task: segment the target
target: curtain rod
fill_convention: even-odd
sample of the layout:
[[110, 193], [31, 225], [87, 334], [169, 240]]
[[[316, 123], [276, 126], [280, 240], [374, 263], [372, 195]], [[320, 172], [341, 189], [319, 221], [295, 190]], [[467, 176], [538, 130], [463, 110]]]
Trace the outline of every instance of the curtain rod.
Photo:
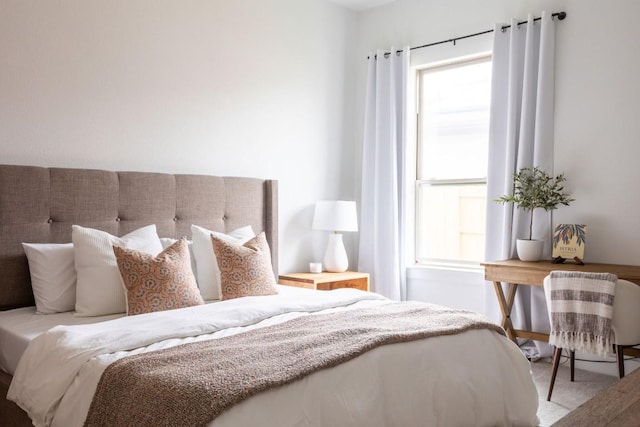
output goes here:
[[[494, 29], [490, 29], [485, 31], [449, 39], [409, 48], [410, 51], [424, 48], [447, 43], [451, 43], [455, 46], [456, 42], [459, 40], [465, 39], [494, 32]], [[559, 21], [560, 20], [564, 20], [568, 14], [563, 11], [560, 12], [552, 13], [552, 19], [557, 17]], [[505, 25], [500, 28], [502, 32], [511, 27], [511, 25]], [[528, 21], [521, 21], [517, 23], [518, 26], [526, 23], [527, 25]], [[541, 16], [536, 18], [534, 18], [534, 22], [541, 20]], [[384, 57], [387, 57], [391, 52], [386, 52]], [[397, 50], [396, 54], [403, 52], [403, 50]]]

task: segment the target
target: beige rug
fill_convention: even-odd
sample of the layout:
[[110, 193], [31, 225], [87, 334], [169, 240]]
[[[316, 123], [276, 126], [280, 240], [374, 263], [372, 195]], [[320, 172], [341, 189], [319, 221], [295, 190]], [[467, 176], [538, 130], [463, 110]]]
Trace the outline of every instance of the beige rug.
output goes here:
[[618, 377], [576, 369], [574, 382], [570, 382], [570, 371], [567, 363], [559, 367], [550, 403], [546, 399], [551, 375], [552, 367], [548, 360], [531, 363], [534, 380], [538, 389], [539, 403], [538, 416], [542, 427], [550, 426], [564, 416], [616, 381]]

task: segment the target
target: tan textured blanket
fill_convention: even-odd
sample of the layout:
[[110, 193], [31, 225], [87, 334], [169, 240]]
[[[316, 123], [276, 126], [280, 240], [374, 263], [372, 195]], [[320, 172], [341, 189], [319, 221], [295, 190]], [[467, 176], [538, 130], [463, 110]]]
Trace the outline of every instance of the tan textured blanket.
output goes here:
[[331, 367], [349, 360], [377, 346], [410, 341], [434, 336], [455, 334], [472, 329], [489, 329], [505, 335], [501, 328], [475, 313], [415, 302], [394, 302], [375, 307], [352, 309], [335, 313], [303, 316], [283, 323], [218, 339], [182, 345], [158, 351], [130, 356], [119, 360], [107, 367], [100, 380], [84, 426], [205, 426], [227, 408], [259, 392], [292, 382], [318, 370]]

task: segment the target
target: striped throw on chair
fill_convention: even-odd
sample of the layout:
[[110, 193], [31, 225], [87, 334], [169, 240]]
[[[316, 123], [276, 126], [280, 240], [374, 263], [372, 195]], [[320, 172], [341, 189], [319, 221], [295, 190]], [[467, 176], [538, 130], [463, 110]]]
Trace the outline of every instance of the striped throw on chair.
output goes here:
[[549, 286], [551, 292], [549, 301], [550, 307], [551, 330], [548, 342], [556, 347], [593, 353], [605, 356], [612, 354], [613, 333], [611, 327], [615, 286], [617, 279], [616, 275], [609, 273], [592, 273], [568, 271], [551, 271]]

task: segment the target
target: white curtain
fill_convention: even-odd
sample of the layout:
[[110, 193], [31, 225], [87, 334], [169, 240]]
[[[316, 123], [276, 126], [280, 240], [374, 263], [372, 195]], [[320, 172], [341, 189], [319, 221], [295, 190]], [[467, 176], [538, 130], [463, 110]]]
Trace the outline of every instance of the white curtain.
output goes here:
[[362, 193], [360, 213], [359, 271], [370, 272], [371, 290], [395, 300], [406, 299], [406, 264], [404, 258], [404, 195], [404, 162], [406, 146], [405, 130], [407, 77], [409, 68], [409, 47], [404, 48], [400, 51], [392, 47], [387, 55], [382, 49], [375, 54], [369, 54], [365, 113], [362, 176]]
[[[502, 30], [502, 24], [496, 25], [494, 35], [492, 89], [487, 197], [486, 259], [490, 261], [516, 258], [515, 245], [516, 238], [526, 238], [528, 221], [525, 214], [511, 205], [499, 205], [492, 200], [512, 192], [514, 172], [523, 167], [538, 166], [549, 173], [553, 173], [555, 24], [550, 13], [543, 12], [540, 21], [535, 22], [530, 15], [526, 24], [518, 25], [518, 21], [513, 18], [510, 28]], [[549, 325], [543, 288], [520, 285], [512, 313], [512, 320], [516, 329], [525, 329], [537, 331], [549, 331]], [[546, 240], [544, 257], [550, 258], [550, 215], [539, 209], [535, 211], [533, 238]], [[534, 359], [551, 355], [551, 348], [546, 343], [529, 342], [520, 344], [528, 356]], [[499, 309], [493, 287], [487, 285], [487, 312], [497, 320]]]

